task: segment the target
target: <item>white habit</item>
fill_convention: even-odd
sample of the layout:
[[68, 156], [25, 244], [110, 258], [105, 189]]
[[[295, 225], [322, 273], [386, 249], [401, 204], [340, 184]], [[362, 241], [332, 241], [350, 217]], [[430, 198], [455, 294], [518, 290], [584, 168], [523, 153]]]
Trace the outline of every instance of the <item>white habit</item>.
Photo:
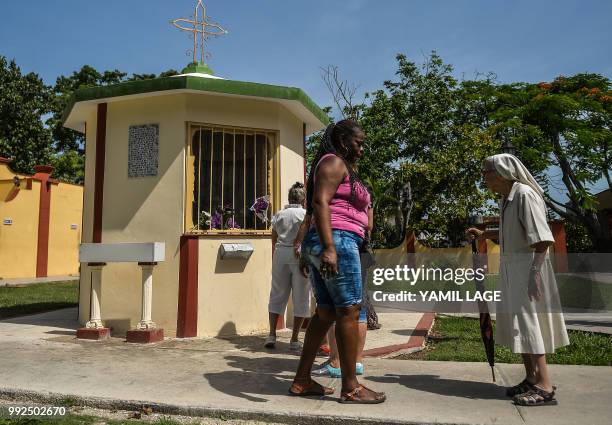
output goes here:
[[541, 269], [543, 297], [540, 301], [530, 301], [528, 294], [528, 284], [530, 269], [534, 256], [534, 251], [530, 246], [538, 242], [547, 241], [555, 242], [547, 222], [546, 207], [543, 198], [529, 185], [516, 181], [513, 185], [510, 193], [502, 202], [500, 216], [500, 243], [501, 247], [500, 270], [500, 287], [502, 301], [497, 305], [496, 324], [496, 343], [510, 347], [512, 352], [538, 354], [552, 353], [555, 349], [569, 344], [569, 340], [560, 306], [560, 301], [553, 268], [548, 253]]

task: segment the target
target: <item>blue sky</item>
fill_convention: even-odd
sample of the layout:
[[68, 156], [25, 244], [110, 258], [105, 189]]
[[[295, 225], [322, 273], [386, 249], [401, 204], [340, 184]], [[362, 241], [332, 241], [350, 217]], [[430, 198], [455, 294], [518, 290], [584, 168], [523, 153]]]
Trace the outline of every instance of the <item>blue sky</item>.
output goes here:
[[[342, 77], [360, 86], [359, 93], [380, 88], [384, 80], [393, 78], [396, 69], [395, 56], [400, 51], [416, 62], [433, 49], [454, 66], [456, 77], [473, 78], [476, 72], [494, 71], [501, 82], [522, 81], [537, 82], [550, 80], [561, 74], [568, 75], [580, 72], [597, 72], [612, 78], [612, 2], [604, 0], [530, 0], [449, 0], [341, 0], [207, 0], [208, 13], [230, 31], [228, 35], [212, 40], [209, 49], [212, 53], [209, 63], [218, 75], [228, 78], [302, 87], [321, 107], [332, 104], [321, 78], [319, 67], [331, 64], [339, 66]], [[58, 75], [68, 74], [87, 63], [100, 70], [116, 68], [129, 73], [158, 73], [170, 68], [181, 69], [191, 58], [185, 53], [191, 46], [189, 36], [170, 25], [169, 20], [191, 15], [196, 0], [42, 0], [16, 1], [2, 0], [0, 4], [0, 54], [17, 60], [23, 71], [35, 71], [48, 83], [53, 83]]]

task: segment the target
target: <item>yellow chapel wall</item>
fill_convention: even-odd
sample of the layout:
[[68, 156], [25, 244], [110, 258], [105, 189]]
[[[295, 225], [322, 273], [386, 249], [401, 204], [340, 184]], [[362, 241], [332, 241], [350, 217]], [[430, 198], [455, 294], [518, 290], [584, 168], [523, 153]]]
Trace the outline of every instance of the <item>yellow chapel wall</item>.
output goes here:
[[[303, 181], [303, 146], [302, 123], [281, 105], [259, 100], [197, 94], [175, 94], [108, 103], [102, 243], [162, 241], [166, 243], [166, 260], [155, 268], [153, 286], [153, 319], [170, 336], [175, 334], [178, 302], [179, 242], [183, 232], [185, 184], [184, 153], [187, 123], [191, 122], [263, 129], [279, 131], [280, 141], [280, 181], [281, 206], [287, 202], [287, 189], [296, 181]], [[198, 336], [209, 336], [235, 332], [248, 333], [264, 329], [267, 325], [267, 307], [271, 275], [271, 236], [242, 237], [238, 240], [253, 242], [255, 252], [239, 273], [231, 269], [237, 265], [216, 261], [221, 241], [229, 238], [202, 236], [199, 241], [199, 305]], [[140, 268], [135, 264], [109, 264], [103, 269], [102, 296], [102, 318], [118, 335], [134, 326], [140, 318], [141, 288]], [[128, 179], [127, 175], [128, 131], [130, 125], [157, 123], [160, 127], [159, 176]], [[95, 152], [95, 115], [87, 121], [86, 165], [83, 228], [83, 242], [90, 242], [92, 231], [95, 155], [89, 152]], [[86, 323], [89, 315], [90, 279], [88, 267], [82, 265], [80, 309], [80, 323]]]
[[[271, 236], [203, 236], [199, 238], [198, 291], [198, 336], [203, 337], [234, 334], [245, 334], [262, 331], [268, 327], [268, 300], [271, 282]], [[286, 205], [289, 186], [298, 181], [303, 181], [303, 132], [302, 123], [284, 107], [276, 103], [253, 99], [238, 99], [230, 97], [187, 95], [187, 121], [200, 123], [279, 131], [280, 155], [279, 161], [280, 171], [280, 206]], [[234, 260], [220, 260], [219, 249], [222, 242], [250, 242], [255, 249], [248, 261]]]
[[[102, 243], [149, 242], [166, 242], [165, 259], [154, 268], [152, 318], [170, 336], [175, 335], [178, 292], [179, 243], [183, 227], [183, 194], [184, 164], [183, 153], [185, 137], [184, 108], [184, 96], [176, 94], [135, 100], [126, 100], [108, 103], [106, 134], [106, 154], [103, 197]], [[113, 328], [113, 332], [120, 334], [134, 327], [141, 318], [141, 268], [135, 263], [109, 263], [102, 271], [101, 315], [106, 325]], [[128, 145], [129, 125], [159, 124], [159, 151], [157, 176], [128, 178]], [[85, 322], [88, 317], [82, 316], [81, 323]], [[85, 227], [91, 227], [89, 221]]]

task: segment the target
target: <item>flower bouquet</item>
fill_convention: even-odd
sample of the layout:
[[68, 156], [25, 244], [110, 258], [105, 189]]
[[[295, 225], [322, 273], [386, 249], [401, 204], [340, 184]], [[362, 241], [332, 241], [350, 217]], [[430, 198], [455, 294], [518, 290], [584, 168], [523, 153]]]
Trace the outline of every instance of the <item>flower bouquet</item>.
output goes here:
[[197, 228], [199, 230], [201, 230], [210, 226], [211, 222], [211, 215], [209, 212], [205, 211], [201, 211], [198, 221]]
[[240, 229], [240, 227], [236, 221], [234, 216], [235, 212], [233, 208], [229, 204], [225, 204], [225, 206], [221, 209], [216, 210], [211, 219], [210, 224], [210, 228], [213, 229], [225, 230], [228, 229]]
[[270, 205], [270, 195], [266, 195], [255, 199], [254, 204], [249, 209], [254, 212], [257, 218], [258, 218], [265, 223], [269, 222], [268, 221], [267, 212]]

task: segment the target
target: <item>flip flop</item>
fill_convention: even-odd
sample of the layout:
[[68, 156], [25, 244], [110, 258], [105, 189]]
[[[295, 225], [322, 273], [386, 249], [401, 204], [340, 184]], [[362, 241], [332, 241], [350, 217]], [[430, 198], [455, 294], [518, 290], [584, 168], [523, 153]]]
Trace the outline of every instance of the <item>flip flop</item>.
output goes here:
[[[293, 383], [288, 391], [290, 396], [323, 396], [333, 394], [335, 390], [335, 388], [325, 387], [315, 381], [310, 381], [310, 383], [305, 385]], [[297, 386], [298, 391], [291, 391]]]
[[[341, 394], [341, 398], [337, 402], [344, 404], [378, 404], [383, 403], [386, 399], [386, 394], [383, 392], [376, 392], [362, 385], [360, 385], [354, 389], [350, 392]], [[374, 399], [360, 399], [359, 395], [362, 390], [367, 390], [377, 395]]]

